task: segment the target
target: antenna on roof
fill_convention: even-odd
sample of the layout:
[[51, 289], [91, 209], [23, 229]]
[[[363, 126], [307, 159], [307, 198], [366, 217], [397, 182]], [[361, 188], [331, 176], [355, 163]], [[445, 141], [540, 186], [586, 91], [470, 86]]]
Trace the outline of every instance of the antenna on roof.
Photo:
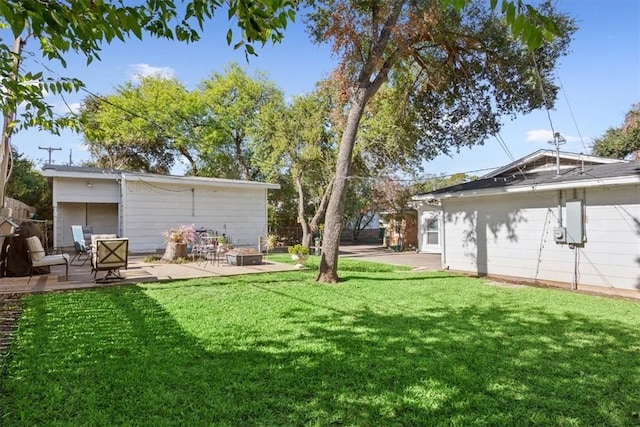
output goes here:
[[565, 138], [561, 136], [559, 132], [555, 132], [554, 135], [554, 141], [550, 141], [547, 143], [555, 145], [556, 149], [556, 175], [560, 175], [560, 149], [559, 151], [560, 145], [566, 144], [566, 140]]
[[48, 164], [52, 164], [52, 151], [62, 150], [62, 148], [47, 147], [43, 147], [39, 146], [38, 149], [48, 151], [49, 156], [48, 157]]

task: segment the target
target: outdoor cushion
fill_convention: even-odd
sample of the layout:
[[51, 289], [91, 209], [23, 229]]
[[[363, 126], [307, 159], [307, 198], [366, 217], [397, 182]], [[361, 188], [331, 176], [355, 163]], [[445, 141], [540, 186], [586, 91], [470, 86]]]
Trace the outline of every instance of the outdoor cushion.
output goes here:
[[30, 278], [33, 273], [33, 268], [58, 265], [66, 265], [66, 280], [68, 280], [68, 274], [69, 256], [66, 254], [61, 254], [47, 255], [38, 236], [27, 237], [26, 241], [31, 261], [31, 265]]
[[40, 261], [46, 254], [42, 245], [41, 241], [35, 235], [26, 239], [28, 249], [30, 253], [32, 263]]
[[92, 249], [95, 249], [96, 245], [96, 241], [100, 239], [113, 239], [117, 238], [117, 234], [92, 234], [91, 237], [91, 243]]
[[95, 278], [98, 271], [107, 271], [106, 275], [98, 281], [105, 281], [122, 278], [119, 272], [120, 268], [127, 268], [128, 262], [128, 238], [113, 238], [107, 239], [103, 238], [95, 239], [95, 247], [92, 259], [92, 268]]

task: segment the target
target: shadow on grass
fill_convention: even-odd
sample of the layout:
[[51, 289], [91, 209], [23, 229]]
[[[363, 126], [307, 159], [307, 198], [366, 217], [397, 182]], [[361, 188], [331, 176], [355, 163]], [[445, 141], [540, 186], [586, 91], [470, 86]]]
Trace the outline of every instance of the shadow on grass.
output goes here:
[[[585, 315], [544, 312], [534, 306], [491, 303], [445, 307], [436, 305], [412, 310], [379, 309], [379, 299], [350, 308], [336, 303], [350, 295], [336, 292], [335, 300], [319, 303], [312, 292], [327, 293], [327, 287], [274, 288], [259, 286], [249, 290], [262, 299], [272, 298], [280, 304], [234, 329], [224, 322], [242, 304], [220, 296], [220, 287], [191, 300], [194, 307], [180, 306], [191, 301], [171, 296], [162, 305], [137, 286], [43, 296], [31, 296], [26, 303], [15, 351], [1, 389], [0, 407], [4, 407], [3, 425], [285, 425], [531, 425], [535, 424], [630, 425], [638, 422], [640, 378], [640, 331], [612, 320], [599, 320]], [[200, 317], [204, 306], [229, 314]], [[182, 321], [193, 313], [188, 333], [175, 316], [179, 311]]]

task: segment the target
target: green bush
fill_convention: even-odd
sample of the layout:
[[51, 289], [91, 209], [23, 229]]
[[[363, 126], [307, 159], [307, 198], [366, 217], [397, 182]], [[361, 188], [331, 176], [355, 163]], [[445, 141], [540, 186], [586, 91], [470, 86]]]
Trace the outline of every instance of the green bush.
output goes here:
[[288, 251], [290, 254], [303, 255], [309, 255], [309, 248], [300, 244], [296, 244], [296, 245], [288, 247]]

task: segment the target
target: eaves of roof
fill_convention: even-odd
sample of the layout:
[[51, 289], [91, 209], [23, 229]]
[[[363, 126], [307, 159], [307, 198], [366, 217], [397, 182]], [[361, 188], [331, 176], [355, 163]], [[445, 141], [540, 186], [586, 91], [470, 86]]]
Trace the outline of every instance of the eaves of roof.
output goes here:
[[554, 173], [546, 172], [524, 174], [515, 174], [509, 177], [491, 178], [481, 179], [438, 190], [433, 192], [416, 195], [412, 199], [417, 201], [432, 200], [440, 200], [446, 198], [477, 197], [538, 191], [561, 190], [566, 189], [599, 187], [634, 184], [640, 183], [640, 163], [624, 163], [616, 164], [592, 165], [586, 168], [575, 168], [558, 175]]
[[153, 183], [174, 184], [197, 185], [223, 187], [280, 189], [279, 184], [252, 181], [202, 177], [182, 176], [151, 174], [110, 169], [91, 168], [60, 165], [43, 165], [43, 175], [47, 177], [67, 178], [76, 179], [96, 179], [115, 180], [122, 179], [126, 181], [141, 181]]
[[[542, 158], [555, 158], [559, 155], [561, 159], [576, 162], [584, 162], [592, 164], [604, 164], [625, 163], [629, 162], [626, 160], [614, 159], [595, 156], [576, 153], [564, 152], [557, 152], [553, 150], [542, 149], [537, 151], [506, 165], [494, 170], [491, 172], [480, 177], [479, 179], [492, 178], [511, 171], [516, 171]], [[562, 168], [566, 168], [565, 164]]]

